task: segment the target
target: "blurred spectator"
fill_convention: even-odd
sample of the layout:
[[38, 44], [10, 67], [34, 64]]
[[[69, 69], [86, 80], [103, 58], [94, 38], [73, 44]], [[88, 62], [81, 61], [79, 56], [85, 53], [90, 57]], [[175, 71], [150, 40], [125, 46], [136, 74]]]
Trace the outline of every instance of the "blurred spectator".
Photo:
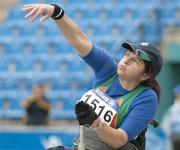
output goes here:
[[51, 108], [51, 106], [48, 102], [45, 96], [44, 95], [44, 89], [43, 85], [38, 84], [34, 84], [36, 85], [33, 85], [33, 95], [25, 100], [23, 104], [23, 106], [25, 109], [27, 113], [27, 116], [25, 120], [25, 124], [28, 125], [48, 125], [48, 114]]
[[174, 88], [174, 100], [175, 98], [173, 105], [169, 108], [164, 117], [162, 121], [162, 127], [167, 134], [171, 140], [172, 147], [174, 147], [171, 149], [175, 150], [179, 150], [180, 146], [180, 116], [179, 118], [180, 110], [180, 84], [178, 85]]

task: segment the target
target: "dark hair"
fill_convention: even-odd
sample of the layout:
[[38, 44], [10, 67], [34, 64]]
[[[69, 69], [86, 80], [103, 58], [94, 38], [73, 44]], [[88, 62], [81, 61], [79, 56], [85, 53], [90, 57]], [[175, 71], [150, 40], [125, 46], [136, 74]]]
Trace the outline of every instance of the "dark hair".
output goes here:
[[147, 61], [143, 61], [145, 62], [145, 73], [148, 73], [150, 76], [151, 77], [147, 80], [141, 82], [142, 85], [150, 87], [156, 92], [158, 99], [158, 103], [160, 100], [160, 94], [161, 92], [160, 87], [158, 83], [155, 78], [155, 76], [153, 72], [151, 63]]

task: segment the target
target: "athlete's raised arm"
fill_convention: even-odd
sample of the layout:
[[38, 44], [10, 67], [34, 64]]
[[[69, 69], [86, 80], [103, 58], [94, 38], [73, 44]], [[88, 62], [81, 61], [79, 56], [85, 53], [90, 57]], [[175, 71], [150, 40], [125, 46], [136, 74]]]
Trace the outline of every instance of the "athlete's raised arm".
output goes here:
[[40, 21], [42, 22], [49, 18], [50, 17], [54, 18], [56, 23], [63, 34], [64, 36], [72, 46], [76, 49], [80, 56], [85, 56], [90, 52], [92, 48], [92, 44], [90, 40], [88, 38], [81, 30], [71, 19], [64, 15], [64, 10], [58, 6], [57, 5], [45, 4], [26, 4], [22, 9], [22, 10], [27, 12], [25, 18], [30, 18], [32, 22], [36, 19], [40, 17]]

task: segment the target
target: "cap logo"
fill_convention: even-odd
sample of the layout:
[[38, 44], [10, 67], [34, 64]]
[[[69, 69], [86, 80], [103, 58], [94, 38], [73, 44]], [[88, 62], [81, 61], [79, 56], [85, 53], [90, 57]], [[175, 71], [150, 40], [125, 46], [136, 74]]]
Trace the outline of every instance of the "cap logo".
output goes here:
[[150, 44], [147, 42], [142, 42], [141, 45], [144, 46], [148, 46]]

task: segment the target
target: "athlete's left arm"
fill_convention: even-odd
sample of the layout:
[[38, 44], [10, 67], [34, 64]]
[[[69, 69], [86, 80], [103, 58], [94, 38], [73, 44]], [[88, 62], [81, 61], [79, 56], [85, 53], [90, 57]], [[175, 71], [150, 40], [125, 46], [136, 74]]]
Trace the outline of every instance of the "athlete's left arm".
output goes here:
[[[128, 136], [125, 131], [121, 129], [119, 129], [111, 128], [113, 127], [106, 125], [104, 122], [102, 127], [97, 127], [96, 129], [97, 133], [101, 140], [107, 144], [108, 145], [116, 149], [119, 148], [127, 143], [128, 139]], [[99, 123], [97, 124], [100, 124], [100, 120]]]

